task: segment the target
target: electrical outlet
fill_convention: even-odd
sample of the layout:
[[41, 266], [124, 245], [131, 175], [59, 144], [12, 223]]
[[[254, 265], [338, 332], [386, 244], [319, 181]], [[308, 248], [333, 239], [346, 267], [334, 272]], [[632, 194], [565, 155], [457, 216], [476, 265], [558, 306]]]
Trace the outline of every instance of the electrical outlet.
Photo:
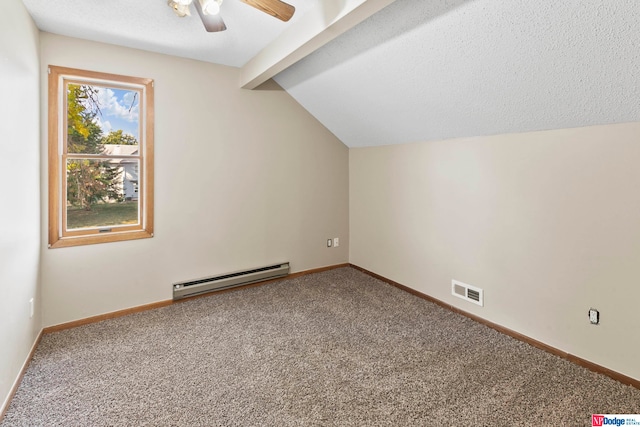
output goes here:
[[332, 239], [327, 239], [327, 247], [329, 248], [333, 246], [333, 242]]
[[591, 308], [588, 313], [589, 315], [589, 319], [591, 323], [596, 325], [599, 324], [599, 311], [595, 309]]
[[34, 314], [34, 300], [32, 297], [29, 301], [30, 307], [30, 318], [33, 318]]
[[333, 239], [333, 246], [335, 247], [339, 247], [339, 238], [337, 237]]

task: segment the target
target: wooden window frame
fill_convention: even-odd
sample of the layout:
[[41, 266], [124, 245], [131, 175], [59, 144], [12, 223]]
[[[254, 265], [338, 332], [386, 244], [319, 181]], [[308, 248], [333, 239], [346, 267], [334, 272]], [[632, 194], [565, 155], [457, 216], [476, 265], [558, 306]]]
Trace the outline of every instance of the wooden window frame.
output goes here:
[[[48, 248], [56, 248], [140, 239], [153, 237], [154, 199], [153, 165], [154, 143], [154, 87], [152, 79], [126, 76], [50, 65], [48, 69], [48, 212], [49, 219], [48, 240]], [[66, 185], [66, 176], [61, 175], [66, 172], [67, 151], [66, 134], [66, 82], [94, 84], [103, 86], [138, 90], [141, 92], [140, 109], [141, 132], [139, 140], [139, 154], [133, 158], [139, 159], [139, 193], [139, 224], [128, 226], [114, 226], [109, 232], [104, 232], [106, 227], [98, 227], [79, 230], [66, 230], [66, 208]], [[98, 160], [105, 156], [88, 154], [83, 157]]]

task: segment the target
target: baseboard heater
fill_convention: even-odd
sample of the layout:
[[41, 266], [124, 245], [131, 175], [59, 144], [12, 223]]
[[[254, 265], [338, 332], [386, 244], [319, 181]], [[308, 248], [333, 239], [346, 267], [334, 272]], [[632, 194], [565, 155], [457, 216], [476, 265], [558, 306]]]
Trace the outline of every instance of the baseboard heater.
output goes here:
[[217, 276], [177, 283], [173, 284], [173, 300], [176, 300], [204, 293], [216, 291], [249, 284], [276, 278], [287, 276], [290, 270], [290, 264], [288, 262], [247, 270], [229, 273]]

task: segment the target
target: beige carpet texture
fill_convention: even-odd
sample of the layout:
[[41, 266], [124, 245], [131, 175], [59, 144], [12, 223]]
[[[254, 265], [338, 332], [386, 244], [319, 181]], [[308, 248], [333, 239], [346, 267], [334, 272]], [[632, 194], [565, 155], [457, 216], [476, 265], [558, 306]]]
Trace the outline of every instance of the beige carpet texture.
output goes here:
[[254, 287], [210, 295], [161, 308], [45, 335], [0, 426], [463, 426], [591, 426], [591, 413], [640, 414], [640, 391], [504, 335], [488, 327], [384, 283], [350, 267], [346, 267]]

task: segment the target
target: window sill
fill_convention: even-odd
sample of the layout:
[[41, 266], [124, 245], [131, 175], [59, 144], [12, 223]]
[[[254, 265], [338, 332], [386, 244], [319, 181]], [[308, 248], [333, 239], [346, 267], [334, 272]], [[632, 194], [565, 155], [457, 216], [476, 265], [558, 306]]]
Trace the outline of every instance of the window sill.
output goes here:
[[152, 232], [137, 230], [136, 231], [114, 232], [107, 234], [92, 235], [88, 236], [68, 237], [59, 238], [48, 246], [49, 249], [78, 246], [114, 242], [150, 238], [154, 237]]

